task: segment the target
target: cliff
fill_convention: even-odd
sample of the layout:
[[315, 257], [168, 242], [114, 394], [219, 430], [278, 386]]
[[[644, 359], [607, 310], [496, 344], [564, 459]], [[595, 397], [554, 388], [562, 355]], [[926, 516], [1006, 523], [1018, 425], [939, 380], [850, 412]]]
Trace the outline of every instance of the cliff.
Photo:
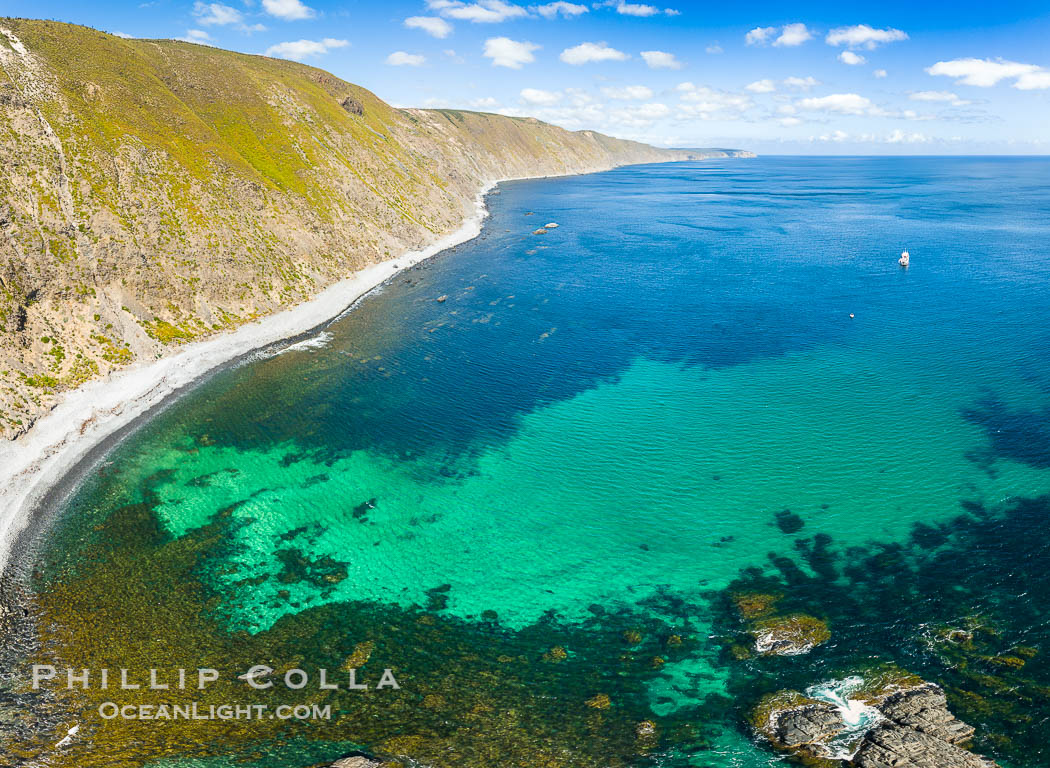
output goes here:
[[364, 266], [427, 245], [458, 226], [483, 184], [498, 179], [586, 172], [626, 164], [726, 156], [726, 150], [663, 150], [586, 131], [570, 132], [535, 120], [452, 110], [394, 109], [366, 90], [306, 65], [174, 41], [123, 39], [83, 27], [48, 21], [0, 18], [0, 342], [0, 434], [15, 438], [53, 405], [59, 392], [138, 360], [161, 357], [173, 346], [223, 331], [301, 301]]

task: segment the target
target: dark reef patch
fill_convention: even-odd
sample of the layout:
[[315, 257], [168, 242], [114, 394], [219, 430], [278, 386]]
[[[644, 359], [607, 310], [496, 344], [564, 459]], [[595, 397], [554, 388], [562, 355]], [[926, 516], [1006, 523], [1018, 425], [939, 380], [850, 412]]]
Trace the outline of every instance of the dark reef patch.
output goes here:
[[[944, 525], [918, 524], [907, 541], [836, 549], [832, 537], [822, 534], [797, 541], [798, 558], [769, 555], [769, 567], [749, 568], [723, 595], [719, 622], [724, 658], [732, 664], [731, 687], [740, 722], [744, 722], [747, 708], [765, 696], [786, 688], [801, 690], [825, 680], [872, 672], [873, 665], [889, 663], [945, 687], [952, 710], [977, 728], [974, 750], [1016, 766], [1045, 766], [1050, 758], [1044, 727], [1050, 712], [1050, 587], [1050, 541], [1045, 533], [1050, 514], [1050, 497], [1012, 499], [999, 510], [964, 501], [964, 513]], [[748, 629], [741, 622], [741, 595], [748, 596], [745, 606], [765, 605], [760, 596], [775, 596], [777, 612], [812, 613], [826, 618], [834, 639], [805, 656], [782, 659], [739, 653]]]

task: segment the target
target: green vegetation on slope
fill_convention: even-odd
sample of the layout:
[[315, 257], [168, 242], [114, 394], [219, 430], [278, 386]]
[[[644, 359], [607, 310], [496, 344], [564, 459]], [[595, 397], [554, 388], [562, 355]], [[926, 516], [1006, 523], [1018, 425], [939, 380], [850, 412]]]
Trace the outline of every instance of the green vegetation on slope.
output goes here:
[[[169, 346], [204, 337], [301, 301], [365, 265], [429, 243], [458, 226], [482, 184], [495, 179], [598, 170], [626, 163], [684, 159], [697, 153], [670, 152], [585, 131], [574, 133], [530, 119], [450, 110], [397, 110], [362, 88], [306, 65], [174, 41], [128, 40], [67, 23], [0, 18], [0, 233], [0, 434], [21, 434], [54, 400], [57, 392], [137, 359], [157, 357]], [[63, 361], [48, 355], [40, 337], [57, 338], [68, 353]]]

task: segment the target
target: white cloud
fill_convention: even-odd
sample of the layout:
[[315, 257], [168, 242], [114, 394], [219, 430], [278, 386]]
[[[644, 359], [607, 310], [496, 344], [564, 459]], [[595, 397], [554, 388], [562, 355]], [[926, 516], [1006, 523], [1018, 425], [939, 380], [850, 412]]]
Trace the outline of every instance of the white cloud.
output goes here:
[[185, 35], [181, 37], [175, 38], [186, 42], [204, 44], [211, 40], [210, 35], [205, 31], [197, 29], [188, 29]]
[[879, 78], [886, 78], [888, 74], [885, 69], [878, 69], [873, 72], [874, 77]]
[[873, 28], [867, 25], [862, 24], [849, 27], [842, 27], [830, 30], [825, 39], [827, 44], [835, 46], [845, 45], [851, 47], [865, 47], [871, 51], [881, 44], [909, 39], [908, 35], [901, 30], [892, 28], [882, 29]]
[[800, 45], [812, 38], [812, 35], [804, 23], [794, 23], [783, 26], [781, 34], [773, 43], [774, 46], [793, 47]]
[[704, 51], [709, 54], [720, 54], [724, 52], [722, 47], [718, 43], [707, 46]]
[[865, 57], [859, 55], [849, 50], [843, 50], [838, 57], [839, 60], [848, 65], [854, 66], [866, 63]]
[[808, 90], [820, 84], [820, 82], [811, 76], [803, 78], [791, 76], [785, 79], [783, 82], [786, 87], [801, 90]]
[[532, 88], [525, 88], [520, 92], [520, 96], [523, 101], [529, 104], [550, 106], [559, 102], [563, 99], [563, 94], [559, 92], [555, 92]]
[[386, 64], [393, 66], [420, 66], [426, 62], [425, 56], [418, 54], [412, 54], [402, 51], [397, 51], [390, 54], [386, 59]]
[[446, 38], [453, 30], [453, 26], [443, 19], [438, 17], [418, 16], [414, 16], [405, 19], [404, 26], [411, 29], [420, 29], [435, 38], [442, 39]]
[[843, 142], [849, 138], [849, 134], [841, 130], [835, 130], [830, 134], [826, 134], [819, 137], [811, 137], [810, 140], [814, 141], [818, 140], [824, 142]]
[[266, 56], [302, 61], [307, 58], [322, 55], [333, 49], [345, 47], [349, 45], [348, 41], [330, 38], [325, 38], [321, 41], [303, 40], [283, 42], [269, 47], [265, 52]]
[[480, 0], [474, 3], [467, 3], [460, 0], [429, 0], [428, 7], [446, 17], [477, 23], [495, 23], [517, 18], [528, 16], [528, 12], [525, 8], [498, 0]]
[[776, 33], [776, 27], [756, 27], [748, 32], [745, 36], [745, 41], [747, 45], [761, 45], [766, 43], [772, 35]]
[[797, 104], [800, 109], [807, 111], [819, 111], [858, 115], [871, 111], [873, 107], [872, 102], [865, 97], [852, 93], [845, 94], [833, 94], [826, 96], [801, 99]]
[[474, 108], [494, 108], [499, 106], [500, 102], [493, 97], [484, 97], [472, 100], [467, 104]]
[[1028, 73], [1021, 76], [1015, 83], [1013, 87], [1020, 90], [1037, 90], [1050, 89], [1050, 71], [1040, 69], [1039, 71]]
[[930, 141], [930, 138], [920, 133], [906, 133], [897, 128], [890, 134], [885, 137], [884, 141], [891, 144], [902, 143], [924, 143]]
[[627, 54], [611, 47], [604, 43], [596, 43], [586, 42], [571, 48], [565, 49], [560, 55], [560, 60], [571, 65], [581, 65], [586, 63], [606, 61], [623, 61], [629, 58]]
[[483, 56], [492, 59], [493, 66], [500, 66], [519, 70], [523, 65], [535, 61], [533, 51], [540, 49], [539, 45], [526, 41], [517, 41], [504, 37], [498, 37], [485, 40]]
[[745, 90], [755, 93], [770, 93], [776, 91], [776, 85], [771, 79], [765, 79], [753, 82], [746, 86]]
[[681, 103], [678, 108], [679, 117], [688, 119], [695, 118], [705, 120], [736, 120], [755, 105], [750, 96], [719, 91], [703, 86], [696, 86], [690, 82], [684, 82], [675, 87], [681, 94]]
[[609, 98], [619, 100], [644, 100], [652, 98], [654, 94], [652, 90], [646, 86], [642, 85], [634, 85], [619, 88], [615, 87], [605, 87], [601, 89], [603, 94]]
[[671, 109], [663, 103], [650, 103], [642, 105], [621, 108], [612, 111], [609, 116], [612, 122], [642, 128], [650, 126], [656, 121], [671, 115]]
[[650, 17], [662, 14], [670, 16], [678, 16], [681, 12], [672, 8], [666, 8], [662, 9], [656, 6], [640, 3], [631, 3], [624, 0], [606, 0], [603, 2], [598, 2], [594, 4], [594, 8], [614, 8], [618, 14], [639, 17]]
[[121, 31], [114, 31], [110, 33], [117, 37], [125, 39], [134, 39], [132, 35], [125, 33]]
[[1004, 79], [1016, 78], [1015, 87], [1020, 87], [1018, 83], [1022, 77], [1040, 72], [1041, 68], [1037, 66], [1008, 61], [1001, 59], [996, 60], [971, 58], [937, 62], [926, 70], [928, 74], [936, 76], [946, 76], [956, 78], [956, 83], [980, 87], [992, 87]]
[[645, 4], [638, 4], [623, 2], [618, 2], [615, 7], [618, 14], [642, 17], [647, 17], [660, 14], [660, 9], [654, 6]]
[[745, 36], [745, 44], [750, 45], [764, 45], [772, 41], [772, 45], [780, 47], [792, 47], [800, 45], [812, 38], [812, 32], [802, 23], [792, 23], [779, 28], [780, 35], [773, 39], [778, 31], [778, 27], [757, 27], [749, 31]]
[[650, 69], [681, 69], [682, 63], [671, 53], [660, 51], [643, 51], [639, 53]]
[[311, 8], [305, 5], [299, 0], [262, 0], [263, 9], [270, 15], [286, 20], [299, 20], [311, 18], [316, 15], [315, 11]]
[[543, 17], [549, 19], [554, 18], [560, 14], [565, 17], [573, 17], [589, 12], [587, 6], [559, 0], [558, 2], [553, 2], [538, 6], [534, 9]]
[[802, 123], [802, 121], [799, 117], [788, 116], [779, 119], [779, 123], [783, 126], [790, 127], [798, 125]]
[[962, 100], [954, 92], [940, 91], [921, 91], [911, 93], [909, 97], [912, 100], [926, 102], [939, 102], [950, 103], [954, 106], [965, 106], [971, 102]]
[[200, 24], [207, 26], [237, 24], [242, 22], [243, 16], [237, 9], [218, 3], [211, 3], [195, 2], [193, 13]]

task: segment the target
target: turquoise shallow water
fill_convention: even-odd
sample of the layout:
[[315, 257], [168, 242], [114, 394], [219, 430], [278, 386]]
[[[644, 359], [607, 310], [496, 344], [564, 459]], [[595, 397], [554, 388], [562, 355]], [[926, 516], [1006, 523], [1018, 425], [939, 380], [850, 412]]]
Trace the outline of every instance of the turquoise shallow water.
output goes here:
[[[940, 527], [965, 558], [976, 533], [954, 527], [962, 508], [990, 510], [1050, 493], [1050, 337], [1047, 330], [1050, 223], [1050, 162], [1039, 159], [768, 158], [755, 161], [634, 167], [591, 176], [503, 184], [483, 236], [398, 277], [306, 346], [264, 356], [216, 376], [123, 443], [74, 497], [41, 557], [53, 579], [73, 579], [61, 552], [122, 506], [145, 501], [165, 536], [178, 541], [222, 519], [230, 522], [202, 574], [227, 629], [261, 633], [310, 609], [349, 602], [397, 606], [475, 625], [490, 623], [538, 656], [548, 647], [535, 630], [551, 622], [568, 628], [617, 611], [651, 619], [696, 638], [694, 644], [642, 680], [637, 706], [671, 722], [713, 721], [704, 737], [668, 737], [659, 752], [664, 764], [764, 766], [773, 757], [751, 739], [739, 711], [770, 669], [725, 663], [726, 619], [717, 596], [748, 569], [752, 580], [778, 574], [777, 556], [797, 559], [796, 585], [808, 611], [836, 618], [831, 630], [881, 636], [885, 654], [899, 645], [889, 597], [885, 615], [843, 614], [842, 588], [878, 593], [874, 581], [847, 571], [866, 545], [909, 547], [916, 574], [932, 567], [913, 531]], [[845, 640], [834, 653], [806, 661], [812, 683], [849, 662]], [[810, 553], [824, 545], [816, 534], [829, 538], [846, 567], [830, 576]], [[941, 582], [908, 591], [919, 602], [953, 587], [947, 569]], [[948, 623], [969, 614], [955, 604], [935, 616]], [[913, 254], [909, 270], [895, 264], [903, 247]], [[548, 220], [561, 225], [543, 236], [529, 233]], [[726, 697], [717, 718], [701, 708]]]

